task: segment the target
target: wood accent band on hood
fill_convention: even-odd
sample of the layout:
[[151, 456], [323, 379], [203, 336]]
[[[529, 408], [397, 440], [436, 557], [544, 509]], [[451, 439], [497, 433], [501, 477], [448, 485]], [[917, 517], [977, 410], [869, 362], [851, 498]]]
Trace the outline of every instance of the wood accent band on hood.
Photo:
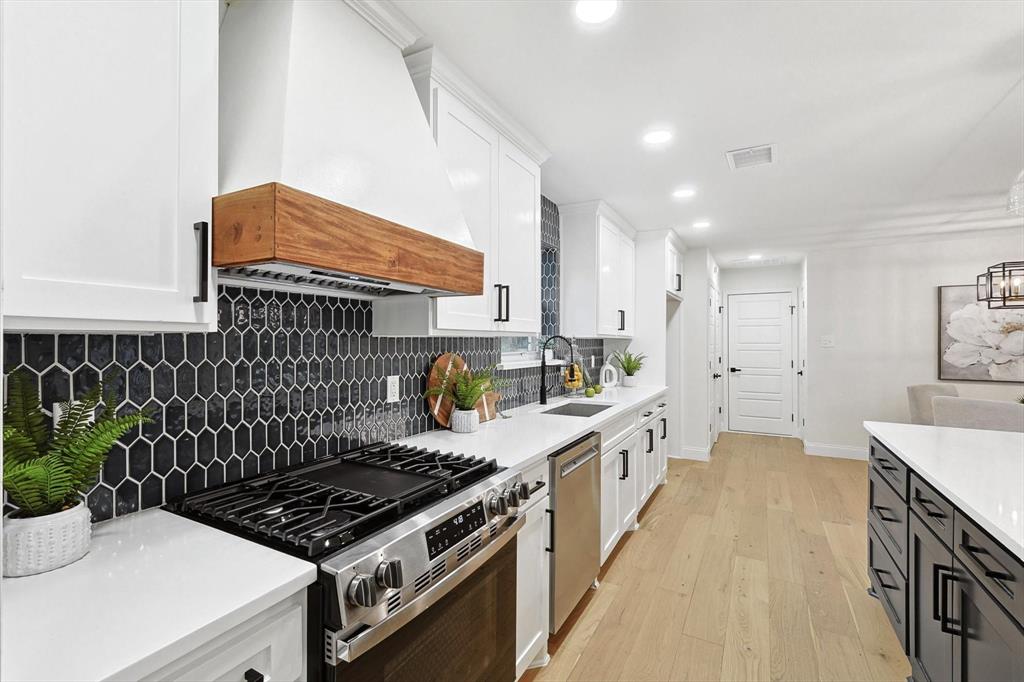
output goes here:
[[213, 201], [213, 264], [218, 267], [235, 267], [280, 262], [410, 284], [462, 294], [478, 295], [483, 293], [484, 255], [480, 252], [278, 183], [269, 183], [215, 197]]

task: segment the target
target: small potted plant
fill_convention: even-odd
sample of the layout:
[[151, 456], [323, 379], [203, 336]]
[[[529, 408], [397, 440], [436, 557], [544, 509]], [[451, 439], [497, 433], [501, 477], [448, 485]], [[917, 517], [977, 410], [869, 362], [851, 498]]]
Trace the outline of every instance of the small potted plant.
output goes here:
[[47, 424], [48, 416], [42, 411], [34, 381], [24, 372], [8, 376], [8, 399], [4, 409], [3, 444], [3, 486], [10, 502], [18, 508], [5, 516], [3, 526], [3, 576], [25, 576], [52, 570], [76, 561], [88, 552], [91, 535], [91, 516], [83, 495], [94, 483], [114, 443], [136, 425], [149, 420], [143, 413], [133, 413], [117, 416], [114, 412], [114, 400], [108, 398], [97, 415], [102, 389], [99, 384], [79, 400], [60, 403], [60, 418], [52, 430]]
[[471, 433], [477, 431], [479, 426], [479, 414], [475, 407], [483, 395], [495, 387], [495, 381], [492, 375], [493, 367], [478, 371], [474, 376], [467, 367], [461, 370], [452, 367], [447, 377], [440, 376], [440, 368], [435, 369], [440, 380], [439, 385], [426, 389], [425, 397], [438, 396], [452, 401], [453, 407], [449, 426], [454, 433]]
[[639, 384], [635, 375], [640, 371], [646, 358], [646, 354], [633, 354], [627, 350], [623, 352], [615, 351], [614, 356], [624, 375], [622, 382], [623, 387], [634, 387]]

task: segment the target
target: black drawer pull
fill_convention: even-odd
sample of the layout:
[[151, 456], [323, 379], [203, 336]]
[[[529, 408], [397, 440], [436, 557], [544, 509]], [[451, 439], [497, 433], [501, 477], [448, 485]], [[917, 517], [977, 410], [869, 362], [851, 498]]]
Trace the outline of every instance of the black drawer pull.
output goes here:
[[872, 567], [871, 569], [874, 573], [877, 579], [879, 584], [882, 588], [891, 590], [900, 588], [899, 584], [887, 584], [881, 574], [892, 575], [891, 572], [884, 569], [876, 568]]
[[888, 519], [882, 512], [893, 512], [894, 510], [889, 507], [876, 505], [874, 508], [876, 511], [877, 515], [882, 521], [890, 523], [900, 523], [903, 521], [898, 517], [894, 516]]
[[193, 297], [193, 303], [204, 303], [209, 301], [209, 277], [211, 265], [209, 251], [209, 223], [205, 221], [194, 223], [193, 228], [198, 235], [199, 243], [199, 252], [198, 261], [199, 275], [198, 295]]
[[243, 674], [245, 682], [264, 682], [264, 675], [260, 672], [251, 668], [247, 670]]
[[988, 551], [983, 548], [966, 543], [962, 543], [960, 547], [973, 561], [982, 571], [985, 577], [994, 581], [1008, 596], [1013, 597], [1013, 592], [1004, 582], [1015, 582], [1013, 575], [1006, 572], [990, 569], [982, 560], [980, 554], [991, 555]]
[[554, 553], [555, 538], [555, 534], [554, 511], [550, 509], [545, 509], [545, 512], [548, 516], [550, 521], [549, 530], [550, 547], [545, 547], [545, 551], [549, 553]]
[[624, 449], [619, 451], [623, 458], [623, 462], [622, 473], [619, 477], [619, 480], [627, 480], [629, 475], [629, 453], [628, 449]]
[[950, 572], [941, 573], [939, 582], [941, 595], [940, 602], [940, 628], [942, 631], [955, 636], [962, 635], [961, 631], [956, 629], [954, 626], [959, 625], [959, 620], [951, 617], [948, 613], [949, 602], [948, 597], [949, 591], [948, 584], [957, 582], [958, 579]]
[[892, 464], [887, 460], [881, 457], [877, 458], [878, 464], [880, 468], [886, 471], [897, 471], [900, 469]]
[[531, 496], [546, 486], [545, 481], [538, 481], [533, 488], [528, 489]]
[[[936, 503], [926, 498], [920, 496], [920, 492], [919, 489], [915, 489], [914, 496], [914, 501], [918, 503], [924, 510], [927, 516], [934, 518], [947, 518], [947, 516]], [[931, 511], [932, 508], [939, 510], [937, 511]]]

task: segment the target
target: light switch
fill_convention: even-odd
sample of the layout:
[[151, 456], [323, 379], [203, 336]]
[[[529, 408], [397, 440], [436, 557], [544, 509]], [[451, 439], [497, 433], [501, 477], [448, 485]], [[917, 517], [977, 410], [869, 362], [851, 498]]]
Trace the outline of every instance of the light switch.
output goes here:
[[831, 348], [835, 347], [835, 339], [834, 335], [822, 335], [820, 338], [820, 348]]

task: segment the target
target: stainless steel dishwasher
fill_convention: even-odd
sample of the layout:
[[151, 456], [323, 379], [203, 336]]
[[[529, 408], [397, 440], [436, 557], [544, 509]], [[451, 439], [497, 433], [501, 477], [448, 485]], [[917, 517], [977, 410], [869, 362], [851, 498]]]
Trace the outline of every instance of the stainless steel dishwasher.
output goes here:
[[600, 567], [600, 517], [601, 483], [600, 460], [601, 438], [600, 433], [592, 433], [549, 456], [551, 485], [549, 510], [551, 525], [548, 551], [552, 554], [550, 564], [550, 633], [556, 633], [597, 578]]

